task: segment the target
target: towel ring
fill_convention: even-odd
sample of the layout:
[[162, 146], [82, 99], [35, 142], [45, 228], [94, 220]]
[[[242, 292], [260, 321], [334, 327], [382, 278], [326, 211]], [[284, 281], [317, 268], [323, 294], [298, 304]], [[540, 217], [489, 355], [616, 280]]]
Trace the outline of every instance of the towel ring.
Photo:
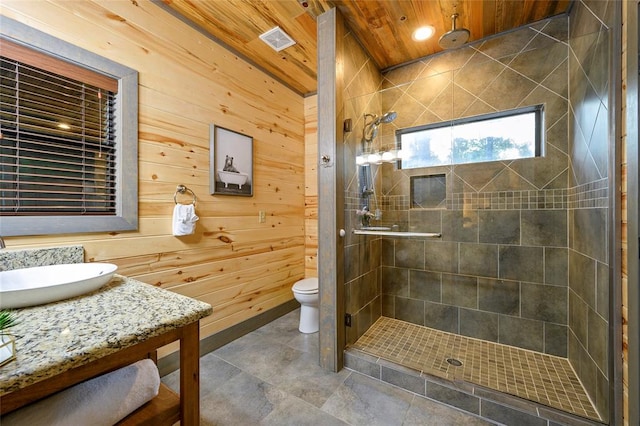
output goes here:
[[178, 193], [183, 194], [188, 193], [186, 192], [191, 193], [193, 197], [192, 203], [195, 207], [197, 200], [197, 198], [195, 194], [192, 190], [188, 188], [184, 185], [178, 185], [174, 194], [174, 200], [175, 204], [178, 204], [177, 197]]

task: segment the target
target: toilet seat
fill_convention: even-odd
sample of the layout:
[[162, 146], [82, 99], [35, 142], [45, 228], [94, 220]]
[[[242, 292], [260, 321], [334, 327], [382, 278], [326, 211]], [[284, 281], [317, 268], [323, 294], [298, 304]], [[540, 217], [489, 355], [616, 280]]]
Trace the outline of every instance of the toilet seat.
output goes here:
[[318, 278], [306, 278], [295, 283], [292, 289], [294, 292], [302, 294], [313, 294], [318, 292]]

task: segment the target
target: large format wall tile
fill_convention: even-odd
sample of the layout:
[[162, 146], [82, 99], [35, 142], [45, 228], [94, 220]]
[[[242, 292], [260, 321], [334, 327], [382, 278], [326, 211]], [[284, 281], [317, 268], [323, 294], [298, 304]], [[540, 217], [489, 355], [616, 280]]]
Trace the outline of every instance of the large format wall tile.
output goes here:
[[536, 351], [543, 352], [544, 348], [544, 336], [543, 323], [539, 321], [535, 321], [523, 318], [501, 315], [499, 318], [499, 342], [509, 345]]
[[520, 244], [521, 227], [520, 224], [520, 211], [514, 210], [479, 211], [479, 243], [507, 244]]
[[508, 315], [518, 316], [520, 313], [520, 283], [516, 281], [510, 281], [480, 278], [478, 281], [478, 307], [480, 310], [493, 312]]
[[561, 210], [531, 210], [522, 212], [522, 245], [558, 247], [567, 247], [567, 211], [563, 209]]
[[500, 246], [499, 259], [499, 278], [534, 282], [538, 283], [543, 281], [544, 272], [543, 269], [543, 249], [539, 247], [513, 246]]
[[556, 324], [567, 324], [567, 291], [565, 287], [531, 284], [522, 287], [522, 317], [533, 319]]
[[545, 353], [562, 357], [567, 357], [568, 350], [567, 347], [568, 336], [567, 338], [568, 328], [569, 327], [561, 325], [546, 323], [544, 325], [544, 337]]
[[459, 248], [460, 254], [460, 264], [459, 269], [461, 274], [478, 276], [483, 277], [498, 277], [498, 246], [493, 244], [473, 244], [461, 243]]
[[445, 304], [452, 305], [474, 309], [478, 309], [478, 278], [474, 277], [446, 274], [442, 274], [442, 302]]
[[410, 270], [409, 283], [409, 297], [426, 301], [437, 302], [442, 302], [442, 286], [443, 274], [435, 272], [415, 270]]

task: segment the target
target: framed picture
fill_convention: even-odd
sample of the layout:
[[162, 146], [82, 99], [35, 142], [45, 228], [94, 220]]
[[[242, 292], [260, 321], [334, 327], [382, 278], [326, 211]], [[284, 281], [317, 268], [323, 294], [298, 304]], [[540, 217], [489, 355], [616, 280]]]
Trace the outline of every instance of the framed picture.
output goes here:
[[210, 124], [210, 193], [217, 195], [228, 195], [253, 196], [253, 138], [249, 136], [212, 124]]

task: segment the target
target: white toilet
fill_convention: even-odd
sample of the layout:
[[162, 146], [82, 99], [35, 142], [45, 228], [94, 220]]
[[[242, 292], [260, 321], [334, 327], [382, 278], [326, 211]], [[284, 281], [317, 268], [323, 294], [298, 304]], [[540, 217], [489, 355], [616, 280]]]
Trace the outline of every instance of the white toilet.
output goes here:
[[303, 333], [316, 333], [319, 329], [319, 311], [318, 278], [314, 277], [301, 280], [296, 282], [292, 289], [295, 298], [301, 305], [300, 316], [299, 331]]

